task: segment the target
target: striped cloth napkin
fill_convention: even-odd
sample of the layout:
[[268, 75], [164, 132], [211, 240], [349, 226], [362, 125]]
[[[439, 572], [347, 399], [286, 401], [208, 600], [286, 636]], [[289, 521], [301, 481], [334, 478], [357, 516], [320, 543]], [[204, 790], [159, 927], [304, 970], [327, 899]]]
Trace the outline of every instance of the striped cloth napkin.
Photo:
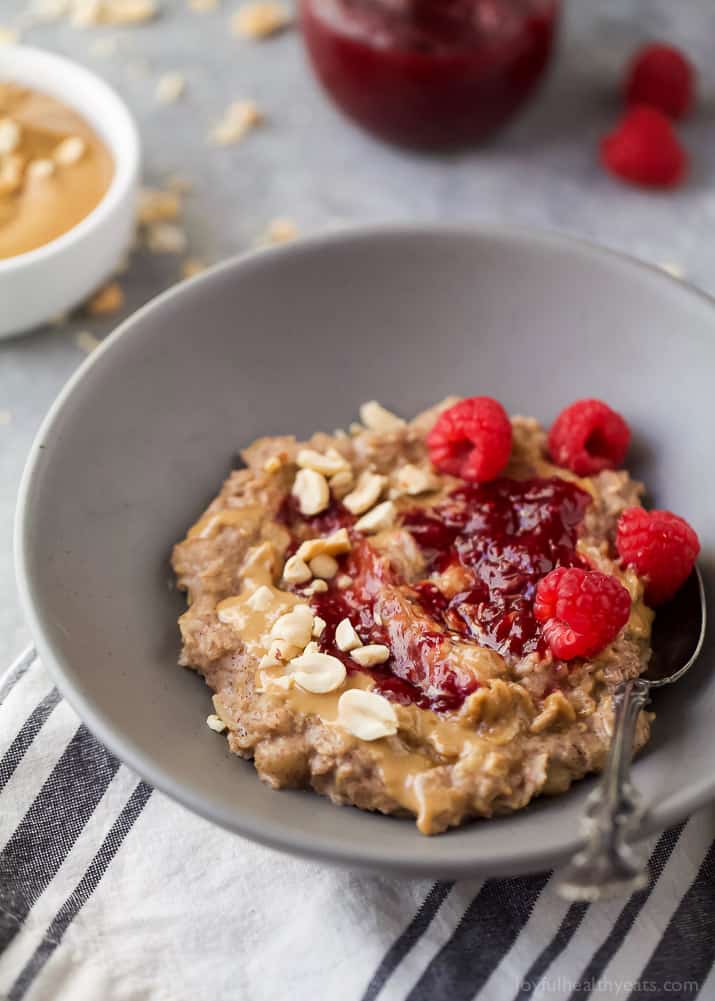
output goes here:
[[651, 886], [631, 898], [598, 905], [566, 904], [554, 894], [550, 872], [519, 878], [449, 882], [409, 881], [342, 871], [284, 856], [217, 829], [154, 791], [103, 748], [60, 697], [35, 655], [28, 651], [0, 681], [0, 996], [8, 1001], [326, 1001], [469, 1001], [515, 1001], [532, 997], [580, 999], [586, 998], [715, 999], [715, 914], [714, 855], [715, 811], [705, 810], [652, 843]]

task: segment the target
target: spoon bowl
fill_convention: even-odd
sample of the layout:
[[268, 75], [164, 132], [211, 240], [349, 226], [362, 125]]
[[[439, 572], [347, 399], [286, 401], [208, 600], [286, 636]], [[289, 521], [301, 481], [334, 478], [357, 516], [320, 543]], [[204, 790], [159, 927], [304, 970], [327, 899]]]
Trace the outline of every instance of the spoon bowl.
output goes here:
[[703, 578], [699, 569], [696, 565], [688, 580], [672, 599], [659, 608], [654, 623], [651, 642], [652, 653], [648, 668], [643, 677], [651, 688], [664, 686], [680, 679], [696, 661], [701, 651], [705, 639], [707, 622], [707, 611]]
[[641, 796], [629, 780], [637, 719], [649, 702], [651, 689], [677, 682], [695, 663], [702, 649], [706, 634], [707, 610], [703, 578], [697, 564], [687, 581], [672, 599], [660, 607], [656, 616], [651, 639], [652, 653], [647, 672], [640, 677], [623, 682], [614, 693], [614, 731], [610, 751], [602, 777], [587, 802], [581, 826], [588, 840], [584, 849], [577, 853], [558, 879], [557, 888], [561, 896], [572, 901], [594, 901], [632, 893], [648, 884], [647, 856], [632, 847], [631, 842], [637, 840], [644, 813]]

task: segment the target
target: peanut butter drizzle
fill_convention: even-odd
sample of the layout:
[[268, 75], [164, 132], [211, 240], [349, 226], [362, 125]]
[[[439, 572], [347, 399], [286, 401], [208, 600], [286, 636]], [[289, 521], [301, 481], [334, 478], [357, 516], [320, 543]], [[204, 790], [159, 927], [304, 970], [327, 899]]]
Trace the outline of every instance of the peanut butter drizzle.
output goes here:
[[[239, 595], [226, 598], [217, 604], [216, 611], [221, 621], [229, 625], [239, 635], [248, 652], [260, 658], [267, 650], [270, 643], [269, 631], [274, 622], [300, 601], [300, 596], [276, 588], [273, 583], [277, 554], [274, 544], [267, 540], [251, 550], [242, 569], [243, 585]], [[271, 599], [262, 610], [253, 608], [249, 601], [260, 587], [267, 587], [271, 593]], [[239, 510], [219, 514], [240, 514]]]
[[187, 538], [191, 539], [198, 538], [214, 538], [223, 527], [245, 527], [249, 516], [246, 507], [231, 509], [226, 509], [204, 515], [188, 531]]
[[[363, 754], [369, 754], [380, 771], [388, 794], [404, 808], [416, 814], [420, 813], [419, 797], [414, 784], [416, 777], [434, 767], [435, 761], [418, 752], [410, 751], [398, 737], [384, 738], [369, 742], [362, 741], [345, 733], [346, 739], [360, 746]], [[325, 723], [337, 725], [339, 698], [344, 692], [356, 688], [370, 691], [374, 686], [369, 676], [360, 672], [356, 672], [348, 676], [338, 690], [325, 694], [313, 694], [294, 686], [286, 691], [272, 686], [266, 691], [278, 698], [298, 715], [313, 715]], [[280, 676], [281, 668], [264, 673]]]
[[[11, 83], [0, 83], [0, 118], [14, 122], [20, 129], [18, 146], [11, 152], [0, 157], [0, 176], [5, 175], [5, 183], [0, 185], [0, 259], [10, 258], [45, 245], [73, 228], [95, 208], [108, 190], [114, 171], [114, 163], [109, 151], [88, 123], [75, 112], [51, 97]], [[52, 156], [61, 142], [72, 137], [84, 142], [83, 154], [74, 162], [64, 165], [54, 162]], [[55, 170], [44, 176], [37, 176], [27, 167], [38, 160], [53, 161]], [[7, 179], [17, 171], [17, 181]]]
[[[367, 743], [345, 734], [345, 738], [360, 745], [364, 752], [369, 754], [380, 771], [388, 794], [405, 809], [423, 817], [425, 806], [415, 782], [416, 778], [442, 762], [459, 758], [470, 753], [476, 742], [483, 748], [486, 742], [475, 733], [473, 722], [464, 717], [441, 718], [432, 712], [397, 706], [398, 716], [414, 730], [416, 726], [435, 750], [435, 758], [409, 749], [399, 737], [385, 738]], [[270, 628], [277, 618], [300, 601], [300, 596], [276, 588], [273, 583], [275, 548], [269, 541], [252, 550], [242, 570], [243, 586], [240, 594], [223, 600], [217, 606], [217, 613], [223, 622], [235, 629], [247, 651], [259, 660], [266, 652], [270, 644]], [[266, 697], [278, 699], [298, 716], [314, 716], [325, 723], [337, 725], [339, 697], [346, 691], [355, 688], [366, 690], [375, 687], [370, 676], [359, 671], [349, 675], [339, 689], [325, 694], [310, 693], [295, 685], [287, 689], [271, 683], [285, 677], [284, 668], [280, 667], [257, 669], [255, 681], [258, 690], [264, 691]], [[248, 603], [259, 587], [269, 587], [272, 597], [263, 609], [256, 610]], [[215, 696], [214, 703], [217, 713], [222, 714], [221, 699]]]

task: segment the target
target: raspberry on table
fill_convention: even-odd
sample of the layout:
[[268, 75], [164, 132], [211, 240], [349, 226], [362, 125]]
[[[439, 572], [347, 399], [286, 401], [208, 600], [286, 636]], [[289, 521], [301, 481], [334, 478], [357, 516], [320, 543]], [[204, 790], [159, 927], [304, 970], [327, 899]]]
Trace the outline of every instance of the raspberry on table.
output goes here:
[[690, 576], [700, 549], [699, 539], [695, 531], [685, 520], [669, 511], [663, 510], [649, 511], [636, 507], [625, 510], [619, 517], [616, 540], [616, 549], [624, 563], [634, 568], [639, 575], [647, 580], [645, 599], [651, 605], [659, 605], [671, 598]]
[[694, 100], [696, 83], [695, 70], [685, 55], [675, 47], [661, 43], [652, 43], [641, 48], [635, 55], [630, 65], [625, 84], [625, 94], [628, 104], [644, 104], [658, 109], [672, 118], [681, 119], [691, 110]]
[[556, 464], [569, 469], [581, 477], [622, 466], [630, 441], [630, 430], [624, 419], [604, 402], [596, 399], [584, 399], [576, 401], [562, 411], [552, 425], [548, 438], [549, 453]]
[[473, 397], [459, 402], [442, 413], [426, 439], [431, 461], [438, 470], [472, 482], [484, 482], [496, 478], [502, 471], [509, 460], [512, 444], [512, 427], [507, 413], [499, 402], [489, 397]]
[[651, 188], [674, 188], [684, 180], [688, 172], [689, 160], [687, 152], [679, 141], [670, 120], [661, 110], [645, 105], [634, 105], [621, 119], [613, 131], [602, 139], [600, 149], [602, 163], [610, 173], [630, 183]]
[[615, 578], [594, 570], [560, 567], [547, 574], [537, 585], [534, 612], [535, 618], [543, 624], [543, 634], [554, 656], [562, 660], [593, 657], [614, 640], [629, 618], [631, 603], [629, 591]]

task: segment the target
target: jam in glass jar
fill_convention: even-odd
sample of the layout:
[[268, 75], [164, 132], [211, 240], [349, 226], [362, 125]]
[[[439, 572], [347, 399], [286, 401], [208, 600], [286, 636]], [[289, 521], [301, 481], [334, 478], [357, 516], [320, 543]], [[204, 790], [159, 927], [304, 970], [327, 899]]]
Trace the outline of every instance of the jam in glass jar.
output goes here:
[[479, 142], [505, 123], [522, 105], [536, 87], [550, 59], [561, 0], [300, 0], [302, 31], [317, 76], [339, 106], [356, 121], [384, 139], [415, 147], [461, 146]]

